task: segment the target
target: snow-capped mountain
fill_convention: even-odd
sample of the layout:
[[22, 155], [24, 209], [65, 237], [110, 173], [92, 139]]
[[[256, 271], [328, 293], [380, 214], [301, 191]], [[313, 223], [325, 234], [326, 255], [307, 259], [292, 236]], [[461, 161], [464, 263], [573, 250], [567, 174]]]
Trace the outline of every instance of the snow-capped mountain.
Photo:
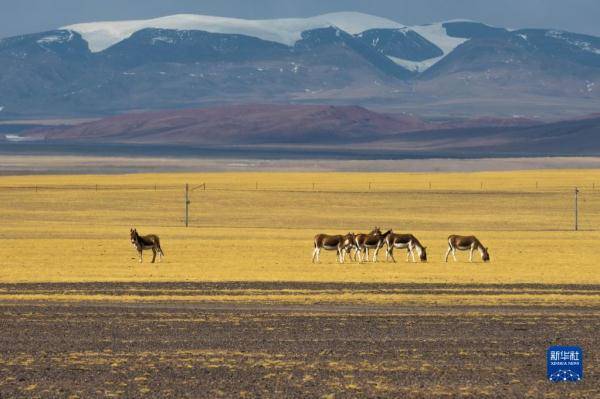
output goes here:
[[456, 114], [484, 112], [490, 114], [538, 113], [535, 102], [555, 104], [548, 112], [568, 108], [569, 112], [592, 112], [600, 103], [600, 38], [561, 31], [534, 29], [511, 30], [472, 21], [456, 20], [420, 26], [409, 26], [384, 18], [353, 12], [327, 14], [309, 18], [251, 20], [195, 15], [177, 15], [147, 20], [85, 23], [68, 26], [53, 31], [0, 39], [0, 103], [4, 107], [0, 118], [48, 114], [105, 114], [137, 109], [178, 108], [230, 102], [321, 102], [407, 108], [410, 112]]
[[[84, 23], [66, 26], [61, 29], [79, 33], [88, 43], [91, 52], [100, 52], [129, 38], [137, 32], [148, 28], [156, 29], [186, 31], [200, 31], [214, 33], [244, 35], [289, 46], [293, 46], [302, 39], [303, 32], [319, 29], [334, 27], [352, 35], [364, 36], [371, 39], [374, 47], [378, 47], [379, 41], [378, 33], [384, 36], [397, 35], [395, 42], [414, 42], [435, 48], [439, 54], [416, 61], [404, 58], [402, 54], [387, 54], [393, 61], [410, 70], [421, 72], [463, 43], [466, 39], [448, 35], [443, 23], [422, 26], [408, 27], [388, 19], [356, 12], [338, 12], [307, 18], [296, 18], [261, 20], [252, 20], [188, 14], [183, 14], [145, 20]], [[424, 58], [419, 53], [416, 58]], [[385, 49], [379, 48], [385, 53]]]
[[342, 12], [329, 14], [308, 18], [298, 18], [259, 20], [252, 20], [189, 14], [181, 14], [146, 20], [85, 23], [67, 26], [60, 29], [76, 31], [89, 43], [91, 51], [99, 52], [129, 37], [134, 33], [143, 29], [152, 28], [174, 30], [191, 30], [215, 33], [235, 34], [255, 37], [267, 41], [277, 42], [291, 47], [302, 38], [302, 32], [321, 28], [336, 27], [350, 34], [356, 34], [373, 28], [401, 29], [405, 26], [388, 19], [355, 12]]

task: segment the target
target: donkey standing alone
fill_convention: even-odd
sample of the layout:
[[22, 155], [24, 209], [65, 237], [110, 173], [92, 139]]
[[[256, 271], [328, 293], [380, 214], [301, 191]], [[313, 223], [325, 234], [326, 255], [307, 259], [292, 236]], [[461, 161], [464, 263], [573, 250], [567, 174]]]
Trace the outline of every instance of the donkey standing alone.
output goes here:
[[483, 246], [483, 244], [474, 236], [466, 236], [452, 235], [448, 237], [448, 249], [445, 256], [445, 261], [447, 263], [449, 254], [451, 253], [455, 262], [456, 260], [456, 250], [465, 251], [470, 251], [469, 260], [471, 263], [473, 260], [473, 252], [477, 249], [480, 253], [481, 257], [484, 262], [489, 262], [490, 258], [488, 248]]
[[159, 261], [162, 262], [162, 257], [165, 255], [160, 245], [160, 238], [156, 235], [152, 235], [140, 236], [135, 228], [130, 229], [130, 234], [131, 242], [137, 250], [139, 254], [139, 262], [142, 263], [143, 259], [143, 250], [151, 249], [153, 253], [152, 263], [154, 263], [158, 252], [159, 256]]

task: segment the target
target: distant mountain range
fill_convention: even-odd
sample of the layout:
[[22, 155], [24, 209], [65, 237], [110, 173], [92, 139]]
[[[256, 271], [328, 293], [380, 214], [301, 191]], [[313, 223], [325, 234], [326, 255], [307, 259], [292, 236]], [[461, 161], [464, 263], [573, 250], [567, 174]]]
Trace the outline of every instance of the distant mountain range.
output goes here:
[[314, 149], [328, 149], [338, 151], [384, 151], [388, 154], [405, 154], [413, 156], [432, 154], [439, 156], [500, 156], [600, 155], [600, 114], [566, 121], [547, 123], [521, 118], [485, 118], [428, 122], [412, 116], [383, 114], [355, 106], [301, 105], [238, 105], [208, 108], [138, 113], [116, 116], [73, 126], [61, 126], [32, 129], [7, 138], [13, 141], [44, 140], [49, 143], [132, 144], [233, 148], [242, 146], [248, 148], [305, 148], [307, 158]]
[[336, 105], [360, 105], [375, 109], [410, 112], [421, 115], [488, 115], [504, 117], [514, 115], [565, 116], [594, 112], [600, 104], [600, 38], [556, 30], [529, 29], [509, 30], [470, 21], [451, 21], [429, 25], [408, 27], [387, 19], [358, 13], [336, 13], [311, 18], [255, 21], [194, 15], [179, 15], [143, 21], [98, 22], [69, 26], [53, 31], [0, 39], [0, 119], [96, 116], [143, 110], [190, 108], [233, 103], [324, 103]]

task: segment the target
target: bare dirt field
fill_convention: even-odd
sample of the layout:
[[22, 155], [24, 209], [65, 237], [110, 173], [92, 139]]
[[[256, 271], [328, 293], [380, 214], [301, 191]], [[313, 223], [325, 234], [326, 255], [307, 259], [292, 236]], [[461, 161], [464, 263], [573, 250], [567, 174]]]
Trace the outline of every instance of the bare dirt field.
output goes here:
[[[492, 306], [380, 305], [353, 303], [282, 304], [275, 302], [167, 301], [133, 302], [71, 301], [24, 301], [5, 299], [0, 302], [0, 397], [245, 397], [249, 398], [316, 397], [340, 398], [377, 397], [453, 398], [598, 397], [599, 355], [592, 348], [599, 347], [600, 309], [568, 306]], [[252, 291], [296, 289], [313, 290], [382, 290], [391, 288], [384, 285], [262, 283], [128, 284], [103, 283], [99, 284], [55, 284], [3, 285], [2, 290], [13, 295], [36, 292], [47, 295], [59, 292], [111, 293], [118, 296], [133, 289], [155, 297], [176, 289], [192, 296], [200, 291], [218, 296], [223, 289]], [[554, 384], [545, 380], [545, 351], [548, 345], [575, 343], [589, 349], [585, 355], [585, 380], [577, 384]], [[402, 289], [423, 290], [430, 295], [453, 287], [414, 285]], [[600, 287], [572, 286], [571, 290], [599, 291]], [[500, 293], [516, 287], [495, 286]], [[542, 289], [532, 286], [519, 288], [527, 291]], [[472, 292], [490, 287], [469, 287]]]

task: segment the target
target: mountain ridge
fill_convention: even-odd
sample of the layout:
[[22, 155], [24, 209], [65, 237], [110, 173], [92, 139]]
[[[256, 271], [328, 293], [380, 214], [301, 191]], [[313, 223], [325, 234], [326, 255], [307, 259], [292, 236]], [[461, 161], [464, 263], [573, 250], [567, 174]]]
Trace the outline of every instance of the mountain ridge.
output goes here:
[[[236, 103], [329, 103], [333, 105], [359, 105], [373, 108], [382, 105], [421, 114], [440, 113], [460, 115], [491, 114], [480, 99], [493, 98], [512, 114], [523, 112], [533, 117], [539, 108], [532, 102], [557, 103], [553, 108], [546, 106], [544, 112], [589, 113], [600, 103], [600, 38], [562, 31], [533, 29], [509, 30], [472, 21], [454, 21], [409, 27], [390, 20], [358, 13], [340, 13], [304, 19], [257, 21], [224, 19], [210, 16], [212, 30], [245, 31], [241, 33], [210, 32], [205, 30], [172, 28], [198, 28], [204, 26], [193, 21], [183, 25], [172, 21], [163, 25], [171, 28], [151, 28], [144, 22], [93, 23], [71, 26], [80, 30], [58, 30], [14, 37], [0, 40], [0, 119], [40, 116], [102, 116], [137, 110], [189, 108]], [[88, 40], [106, 42], [106, 34], [115, 43], [100, 51], [92, 51]], [[248, 29], [285, 37], [278, 42], [246, 34]], [[111, 33], [111, 26], [126, 26]], [[335, 25], [345, 25], [347, 31]]]

